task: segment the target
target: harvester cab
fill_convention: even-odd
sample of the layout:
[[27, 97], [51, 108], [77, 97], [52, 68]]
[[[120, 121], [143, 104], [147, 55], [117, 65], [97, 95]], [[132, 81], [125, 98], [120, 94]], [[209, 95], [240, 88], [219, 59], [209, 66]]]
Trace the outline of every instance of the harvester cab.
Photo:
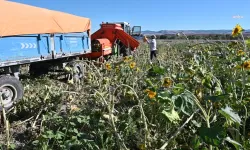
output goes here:
[[120, 24], [122, 28], [124, 31], [125, 32], [131, 36], [135, 38], [141, 36], [141, 26], [133, 26], [132, 28], [128, 22], [108, 22], [105, 24]]

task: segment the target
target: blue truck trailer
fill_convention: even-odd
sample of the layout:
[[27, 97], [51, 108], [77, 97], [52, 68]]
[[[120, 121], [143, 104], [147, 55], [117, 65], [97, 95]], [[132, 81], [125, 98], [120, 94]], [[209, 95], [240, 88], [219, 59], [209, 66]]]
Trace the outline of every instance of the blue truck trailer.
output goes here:
[[74, 59], [81, 55], [91, 53], [91, 42], [89, 33], [87, 32], [76, 33], [56, 34], [40, 34], [24, 35], [12, 36], [0, 37], [0, 67], [3, 71], [0, 77], [0, 92], [2, 99], [2, 106], [7, 109], [13, 106], [13, 103], [16, 102], [22, 98], [24, 93], [22, 84], [19, 80], [20, 66], [22, 65], [31, 64], [29, 69], [30, 73], [37, 74], [46, 72], [50, 66], [61, 65], [59, 66], [72, 65], [78, 70], [78, 74], [80, 77], [83, 70], [80, 65], [75, 63], [72, 63]]
[[90, 19], [66, 13], [31, 6], [9, 1], [0, 1], [0, 68], [2, 72], [0, 75], [0, 95], [1, 99], [0, 104], [0, 109], [4, 108], [8, 109], [12, 107], [14, 103], [23, 98], [23, 87], [19, 79], [20, 69], [22, 65], [29, 65], [29, 71], [31, 75], [39, 75], [48, 73], [50, 69], [55, 70], [55, 68], [62, 70], [68, 66], [73, 70], [70, 74], [72, 79], [77, 80], [83, 77], [84, 71], [84, 66], [76, 61], [77, 58], [98, 59], [103, 60], [104, 56], [114, 55], [118, 55], [122, 54], [126, 55], [138, 48], [139, 44], [132, 36], [140, 36], [141, 26], [134, 26], [131, 31], [129, 23], [124, 22], [108, 23], [102, 23], [101, 28], [90, 36], [91, 23]]
[[0, 38], [0, 67], [4, 67], [8, 66], [19, 65], [34, 62], [43, 61], [47, 60], [73, 56], [84, 54], [90, 52], [90, 41], [89, 37], [86, 32], [81, 33], [77, 33], [59, 34], [41, 34], [33, 35], [13, 36]]

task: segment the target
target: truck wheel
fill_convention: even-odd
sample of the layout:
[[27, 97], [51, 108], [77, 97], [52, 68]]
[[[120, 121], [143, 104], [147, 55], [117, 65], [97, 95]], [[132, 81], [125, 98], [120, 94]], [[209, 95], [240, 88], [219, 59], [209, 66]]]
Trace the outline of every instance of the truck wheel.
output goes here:
[[4, 76], [0, 76], [0, 94], [3, 104], [2, 104], [0, 100], [0, 108], [2, 111], [2, 106], [4, 106], [4, 108], [8, 110], [8, 109], [12, 107], [14, 103], [15, 102], [20, 101], [18, 100], [22, 99], [23, 95], [24, 92], [23, 87], [20, 81], [16, 78], [12, 76], [8, 76], [6, 75]]

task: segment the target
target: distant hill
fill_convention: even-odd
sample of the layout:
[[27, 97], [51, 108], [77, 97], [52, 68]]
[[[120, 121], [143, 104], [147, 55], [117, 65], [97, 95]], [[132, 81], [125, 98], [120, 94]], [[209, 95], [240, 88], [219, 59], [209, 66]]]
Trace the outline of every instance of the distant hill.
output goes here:
[[[155, 31], [145, 30], [147, 31], [142, 31], [142, 34], [147, 35], [155, 34], [156, 35], [174, 34], [182, 32], [188, 35], [193, 34], [200, 34], [198, 35], [203, 34], [231, 34], [232, 32], [232, 30], [165, 30]], [[250, 34], [250, 29], [248, 29], [243, 32], [246, 34]]]

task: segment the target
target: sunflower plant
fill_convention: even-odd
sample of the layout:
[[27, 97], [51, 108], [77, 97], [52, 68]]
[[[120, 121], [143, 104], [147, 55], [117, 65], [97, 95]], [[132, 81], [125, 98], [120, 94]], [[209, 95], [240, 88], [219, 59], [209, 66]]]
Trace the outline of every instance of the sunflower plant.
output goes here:
[[232, 35], [233, 37], [237, 36], [243, 32], [241, 31], [245, 31], [244, 30], [239, 24], [237, 24], [232, 31]]

